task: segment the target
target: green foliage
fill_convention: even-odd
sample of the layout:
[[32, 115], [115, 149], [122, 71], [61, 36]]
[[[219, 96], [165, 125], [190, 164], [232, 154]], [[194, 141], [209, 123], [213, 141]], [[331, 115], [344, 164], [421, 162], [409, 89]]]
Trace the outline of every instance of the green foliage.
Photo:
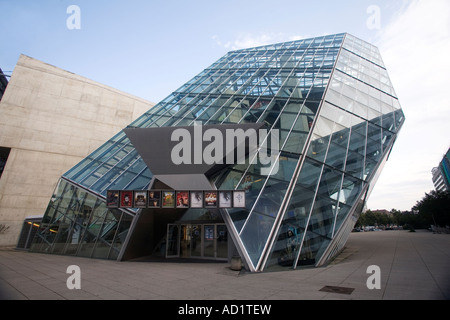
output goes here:
[[441, 192], [443, 191], [431, 191], [430, 193], [426, 193], [423, 199], [417, 202], [413, 209], [413, 210], [418, 212], [421, 222], [428, 225], [434, 225], [443, 227], [450, 226], [450, 191]]
[[362, 214], [361, 215], [355, 227], [382, 225], [393, 224], [393, 221], [390, 216], [389, 216], [385, 214], [369, 210]]
[[405, 229], [413, 232], [416, 229], [421, 229], [428, 228], [432, 225], [443, 227], [450, 226], [450, 192], [431, 191], [430, 193], [426, 193], [423, 199], [417, 202], [411, 211], [401, 211], [394, 209], [391, 210], [389, 215], [369, 210], [362, 214], [361, 215], [355, 227], [382, 225], [394, 225], [401, 226]]

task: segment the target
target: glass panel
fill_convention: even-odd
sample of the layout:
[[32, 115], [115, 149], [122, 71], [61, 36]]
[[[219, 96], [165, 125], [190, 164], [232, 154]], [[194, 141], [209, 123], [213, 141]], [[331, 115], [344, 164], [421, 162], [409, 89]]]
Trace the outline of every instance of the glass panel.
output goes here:
[[383, 128], [382, 133], [382, 140], [383, 152], [387, 152], [385, 151], [389, 148], [392, 138], [394, 137], [394, 133], [390, 132], [391, 131], [385, 130]]
[[315, 160], [323, 162], [325, 157], [330, 137], [330, 136], [325, 137], [321, 137], [314, 134], [312, 136], [310, 145], [308, 150], [307, 155]]
[[166, 256], [169, 257], [178, 256], [179, 254], [179, 226], [177, 225], [170, 225], [169, 223], [168, 227], [167, 240], [167, 249]]
[[339, 193], [339, 202], [349, 205], [353, 205], [355, 200], [358, 196], [360, 193], [362, 189], [362, 181], [354, 178], [348, 175], [344, 175], [344, 179], [342, 184], [342, 188]]
[[314, 120], [314, 116], [309, 114], [301, 114], [297, 119], [287, 140], [283, 147], [283, 151], [300, 154], [303, 148], [307, 138], [309, 132], [311, 127]]
[[285, 195], [288, 185], [287, 183], [275, 181], [277, 179], [269, 179], [256, 205], [252, 214], [246, 223], [244, 228], [241, 234], [241, 238], [255, 266], [258, 262], [263, 249], [266, 244], [270, 232]]
[[324, 197], [329, 197], [335, 200], [337, 200], [338, 193], [341, 187], [342, 173], [338, 171], [329, 168], [325, 165], [322, 175], [318, 191], [318, 195]]
[[338, 205], [336, 221], [335, 225], [335, 229], [334, 233], [336, 233], [338, 231], [348, 214], [351, 209], [351, 206], [343, 204], [344, 203], [339, 203]]
[[274, 178], [285, 181], [290, 181], [292, 177], [299, 159], [298, 156], [290, 155], [289, 155], [282, 153], [279, 158], [276, 164], [275, 163], [275, 167], [272, 171], [272, 173], [271, 177]]
[[322, 165], [307, 158], [304, 163], [299, 176], [298, 180], [298, 184], [299, 184], [305, 188], [307, 188], [312, 191], [315, 192], [316, 187], [318, 182], [321, 175], [322, 167]]
[[57, 233], [54, 244], [52, 248], [52, 253], [63, 253], [65, 249], [67, 241], [69, 241], [72, 229], [73, 229], [76, 217], [76, 212], [80, 205], [80, 201], [78, 197], [79, 190], [73, 186], [69, 186], [69, 189], [65, 192], [61, 202], [59, 205], [58, 210], [61, 210], [65, 215], [61, 217], [61, 219], [57, 221]]
[[305, 266], [314, 265], [319, 257], [320, 258], [321, 254], [327, 247], [330, 241], [331, 240], [323, 236], [312, 231], [309, 227], [306, 233], [304, 240], [302, 244], [302, 249], [300, 254], [298, 260], [297, 266]]
[[359, 134], [357, 131], [352, 129], [352, 131], [350, 139], [349, 148], [349, 153], [351, 152], [350, 151], [358, 154], [364, 156], [366, 152], [366, 139], [365, 134], [363, 135]]
[[238, 232], [240, 232], [243, 226], [249, 215], [250, 211], [249, 209], [243, 208], [244, 209], [239, 208], [235, 208], [233, 209], [227, 209], [227, 211], [229, 215], [232, 220], [237, 231]]
[[120, 217], [121, 215], [117, 216], [108, 210], [105, 219], [103, 223], [101, 233], [99, 234], [99, 238], [96, 244], [93, 254], [93, 258], [107, 258], [117, 230]]
[[110, 253], [110, 259], [116, 259], [124, 243], [130, 227], [133, 218], [130, 214], [123, 213], [118, 210], [111, 210], [111, 211], [116, 217], [120, 217], [120, 223], [116, 233], [116, 235], [112, 245], [112, 249]]
[[105, 207], [104, 203], [93, 211], [88, 221], [86, 221], [87, 225], [82, 242], [79, 249], [78, 255], [83, 256], [90, 257], [94, 248], [95, 244], [98, 240], [99, 234], [104, 222], [105, 217], [107, 213], [107, 209]]
[[336, 202], [334, 199], [321, 197], [317, 197], [313, 208], [311, 216], [309, 225], [312, 232], [319, 234], [326, 237], [331, 238], [332, 234], [335, 214], [336, 208]]
[[67, 206], [64, 202], [67, 201], [64, 197], [66, 193], [72, 193], [71, 186], [63, 180], [59, 180], [59, 181], [42, 220], [42, 222], [30, 248], [30, 251], [35, 252], [51, 252], [51, 246], [57, 238], [60, 220], [63, 219]]
[[[296, 252], [298, 252], [309, 215], [315, 192], [313, 190], [302, 188], [301, 183], [297, 183], [293, 193], [288, 207], [285, 214], [275, 242], [270, 257], [267, 262], [267, 266], [285, 266], [292, 267], [296, 257]], [[305, 165], [305, 172], [309, 170]]]
[[191, 237], [191, 225], [181, 225], [180, 242], [179, 253], [180, 257], [184, 258], [188, 258], [190, 257]]
[[366, 155], [366, 161], [369, 160], [374, 162], [378, 162], [380, 160], [382, 153], [381, 139], [380, 135], [377, 135], [378, 140], [368, 139], [367, 138]]
[[236, 190], [245, 190], [246, 194], [246, 207], [250, 209], [254, 204], [258, 195], [264, 184], [267, 177], [254, 174], [248, 172], [242, 180]]
[[274, 218], [271, 216], [269, 216], [255, 212], [253, 212], [246, 224], [244, 229], [241, 234], [241, 238], [243, 243], [250, 258], [254, 266], [256, 266], [261, 256], [262, 251], [266, 243], [274, 222]]
[[98, 208], [99, 201], [97, 201], [97, 198], [91, 195], [85, 193], [84, 201], [82, 205], [79, 209], [79, 213], [77, 215], [75, 219], [75, 225], [72, 231], [70, 243], [66, 249], [66, 254], [76, 254], [79, 246], [83, 241], [81, 240], [85, 238], [86, 226], [88, 226], [92, 215]]
[[349, 151], [347, 157], [345, 169], [346, 172], [357, 178], [361, 179], [363, 178], [364, 166], [364, 156], [363, 156], [356, 152]]
[[329, 165], [341, 170], [343, 169], [347, 151], [347, 147], [349, 135], [349, 130], [348, 128], [333, 133], [325, 162]]
[[202, 255], [202, 225], [191, 225], [190, 228], [191, 226], [190, 234], [191, 232], [190, 239], [190, 248], [191, 256], [195, 257], [196, 255], [197, 257]]
[[289, 183], [278, 181], [276, 179], [270, 178], [261, 194], [258, 199], [258, 201], [254, 208], [254, 210], [267, 215], [274, 217], [276, 217], [285, 195]]
[[368, 158], [366, 158], [364, 172], [364, 180], [366, 180], [372, 174], [376, 167], [377, 163], [373, 161]]
[[217, 258], [228, 258], [228, 231], [226, 225], [220, 224], [218, 225], [217, 226]]
[[207, 257], [214, 257], [215, 255], [215, 236], [216, 238], [215, 231], [215, 225], [204, 225], [204, 243], [203, 241], [204, 249], [204, 256]]

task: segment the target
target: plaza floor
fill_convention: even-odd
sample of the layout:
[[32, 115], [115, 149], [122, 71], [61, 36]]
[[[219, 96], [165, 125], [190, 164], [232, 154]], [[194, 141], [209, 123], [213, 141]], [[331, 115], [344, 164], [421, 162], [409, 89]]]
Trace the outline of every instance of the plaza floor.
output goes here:
[[[436, 234], [426, 231], [409, 232], [405, 231], [381, 231], [372, 232], [352, 233], [345, 248], [333, 262], [324, 267], [251, 274], [244, 272], [232, 271], [228, 263], [205, 263], [191, 262], [177, 263], [138, 261], [128, 261], [122, 262], [32, 253], [5, 248], [0, 249], [0, 300], [221, 300], [435, 300], [450, 300], [450, 234]], [[69, 265], [77, 265], [80, 269], [80, 289], [68, 289], [67, 280], [72, 275], [66, 272]], [[379, 267], [380, 288], [368, 289], [367, 280], [373, 275], [368, 268], [374, 265]]]

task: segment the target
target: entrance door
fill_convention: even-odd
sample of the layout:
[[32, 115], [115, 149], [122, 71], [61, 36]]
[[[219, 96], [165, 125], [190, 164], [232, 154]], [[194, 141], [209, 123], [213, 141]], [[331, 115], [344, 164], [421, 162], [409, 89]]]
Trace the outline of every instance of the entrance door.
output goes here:
[[217, 259], [228, 259], [228, 254], [227, 229], [225, 224], [212, 224], [210, 225], [204, 225], [204, 239], [203, 243], [204, 247], [204, 257], [207, 257]]
[[228, 244], [227, 229], [225, 224], [168, 224], [167, 241], [167, 246], [166, 257], [169, 258], [175, 257], [188, 258], [205, 258], [222, 260], [228, 258]]
[[215, 243], [216, 237], [215, 225], [204, 225], [204, 237], [203, 241], [204, 249], [204, 256], [213, 258], [215, 257], [216, 247]]
[[217, 231], [216, 244], [216, 258], [221, 259], [227, 259], [228, 257], [228, 234], [227, 229], [225, 224], [217, 224], [216, 227]]
[[166, 253], [166, 258], [173, 257], [179, 257], [180, 247], [180, 226], [176, 224], [168, 224], [167, 229]]
[[190, 225], [191, 229], [190, 246], [191, 249], [190, 254], [191, 257], [202, 257], [203, 253], [202, 246], [202, 225]]
[[183, 258], [198, 257], [202, 257], [202, 242], [201, 244], [202, 236], [202, 225], [183, 224], [179, 226], [181, 231], [180, 235], [179, 248], [179, 256]]

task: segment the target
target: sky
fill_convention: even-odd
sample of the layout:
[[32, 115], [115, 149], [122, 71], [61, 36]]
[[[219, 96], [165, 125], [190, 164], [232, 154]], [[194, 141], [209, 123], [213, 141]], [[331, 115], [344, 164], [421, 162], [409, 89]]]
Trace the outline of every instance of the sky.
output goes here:
[[[368, 209], [385, 209], [410, 210], [424, 195], [432, 190], [431, 169], [438, 165], [450, 145], [450, 103], [448, 98], [450, 66], [450, 0], [344, 0], [340, 1], [266, 0], [95, 0], [0, 0], [0, 67], [7, 74], [11, 74], [20, 55], [24, 54], [47, 63], [139, 97], [157, 103], [231, 50], [343, 32], [347, 32], [377, 46], [381, 54], [406, 117], [405, 123], [368, 202]], [[80, 11], [72, 11], [74, 4]]]

